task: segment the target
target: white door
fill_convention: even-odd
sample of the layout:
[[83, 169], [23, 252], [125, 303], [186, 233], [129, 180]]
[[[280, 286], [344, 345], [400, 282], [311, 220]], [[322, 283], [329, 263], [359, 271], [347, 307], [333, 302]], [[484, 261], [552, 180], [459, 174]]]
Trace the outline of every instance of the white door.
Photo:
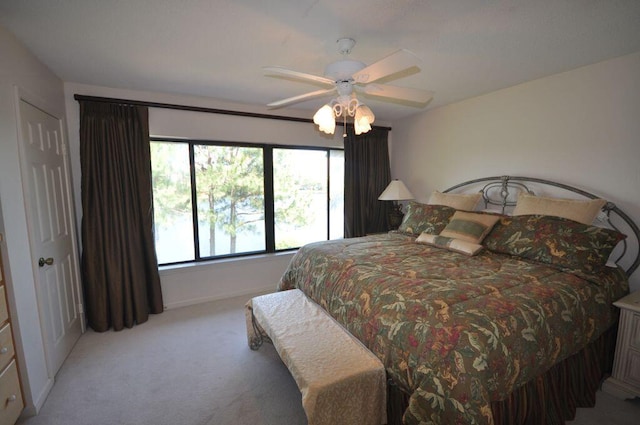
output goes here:
[[73, 203], [70, 190], [69, 168], [61, 120], [20, 99], [19, 108], [22, 182], [27, 211], [31, 251], [42, 332], [49, 376], [53, 378], [83, 331], [80, 300], [80, 286]]

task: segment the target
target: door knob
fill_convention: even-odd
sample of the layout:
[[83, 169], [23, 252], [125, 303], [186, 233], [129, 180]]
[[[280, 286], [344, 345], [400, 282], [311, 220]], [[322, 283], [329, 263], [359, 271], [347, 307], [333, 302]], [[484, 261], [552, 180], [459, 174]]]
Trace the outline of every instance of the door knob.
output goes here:
[[44, 265], [51, 265], [54, 263], [54, 259], [51, 257], [50, 257], [46, 259], [42, 257], [40, 259], [39, 257], [38, 263], [39, 267], [44, 267]]

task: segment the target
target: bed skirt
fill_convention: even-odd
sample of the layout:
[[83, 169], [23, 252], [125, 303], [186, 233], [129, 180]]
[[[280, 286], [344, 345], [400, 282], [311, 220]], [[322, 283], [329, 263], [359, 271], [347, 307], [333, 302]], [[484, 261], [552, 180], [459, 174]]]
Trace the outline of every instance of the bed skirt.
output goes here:
[[[541, 425], [563, 425], [565, 421], [574, 419], [577, 407], [593, 407], [595, 403], [595, 395], [603, 379], [611, 370], [615, 350], [617, 322], [595, 341], [577, 353], [552, 367], [548, 371], [518, 388], [505, 400], [492, 402], [491, 406], [495, 425], [518, 425], [522, 424]], [[389, 425], [402, 425], [402, 416], [408, 405], [409, 396], [389, 379], [387, 408]]]

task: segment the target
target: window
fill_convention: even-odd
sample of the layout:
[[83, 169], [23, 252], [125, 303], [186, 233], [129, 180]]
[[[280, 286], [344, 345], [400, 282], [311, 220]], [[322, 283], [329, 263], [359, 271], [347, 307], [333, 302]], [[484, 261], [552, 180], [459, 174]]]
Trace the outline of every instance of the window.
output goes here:
[[195, 255], [193, 242], [194, 238], [192, 223], [191, 194], [189, 151], [189, 145], [185, 143], [152, 143], [151, 148], [152, 174], [153, 180], [155, 237], [156, 251], [159, 263], [177, 262], [193, 260]]
[[246, 252], [265, 251], [265, 232], [264, 209], [265, 201], [263, 175], [264, 167], [261, 148], [234, 146], [194, 145], [195, 190], [197, 209], [197, 224], [198, 243], [200, 257], [211, 257]]
[[159, 264], [170, 264], [285, 250], [299, 247], [309, 242], [342, 238], [344, 225], [344, 153], [339, 149], [279, 146], [155, 139], [151, 143], [156, 251]]

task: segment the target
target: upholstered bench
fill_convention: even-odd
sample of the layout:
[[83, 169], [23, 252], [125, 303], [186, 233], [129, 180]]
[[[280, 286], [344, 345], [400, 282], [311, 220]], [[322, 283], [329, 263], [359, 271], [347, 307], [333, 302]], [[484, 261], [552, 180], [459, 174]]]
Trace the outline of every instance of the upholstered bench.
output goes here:
[[247, 331], [250, 349], [257, 350], [264, 340], [271, 341], [294, 378], [302, 394], [302, 403], [309, 425], [338, 425], [342, 424], [367, 425], [378, 425], [386, 423], [386, 375], [384, 367], [378, 358], [320, 307], [299, 290], [295, 289], [252, 298], [246, 305]]

